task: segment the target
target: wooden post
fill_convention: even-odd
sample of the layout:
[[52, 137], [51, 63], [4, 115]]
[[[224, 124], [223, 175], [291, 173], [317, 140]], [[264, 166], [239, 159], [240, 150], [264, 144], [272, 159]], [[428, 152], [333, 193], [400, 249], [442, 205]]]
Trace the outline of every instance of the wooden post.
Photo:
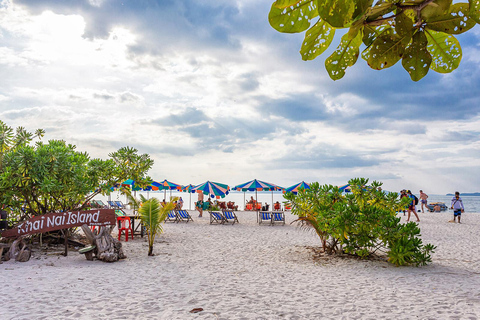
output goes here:
[[68, 254], [68, 241], [69, 229], [63, 229], [62, 232], [64, 234], [65, 244], [65, 249], [64, 256], [66, 257]]

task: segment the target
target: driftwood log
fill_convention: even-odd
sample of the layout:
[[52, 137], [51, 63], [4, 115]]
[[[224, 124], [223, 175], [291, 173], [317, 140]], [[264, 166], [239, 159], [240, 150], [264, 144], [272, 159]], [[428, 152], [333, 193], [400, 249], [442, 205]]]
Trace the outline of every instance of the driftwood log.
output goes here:
[[0, 243], [0, 265], [2, 262], [2, 260], [6, 260], [6, 255], [10, 253], [9, 252], [10, 245], [6, 244]]
[[82, 229], [87, 239], [91, 246], [95, 246], [95, 249], [93, 251], [95, 258], [107, 262], [113, 262], [126, 258], [122, 248], [122, 243], [110, 235], [114, 227], [101, 227], [98, 232], [93, 233], [87, 225], [82, 225]]
[[27, 245], [22, 237], [20, 237], [13, 242], [9, 250], [5, 256], [5, 261], [9, 261], [11, 259], [15, 259], [16, 261], [23, 262], [29, 261], [31, 256], [31, 248]]

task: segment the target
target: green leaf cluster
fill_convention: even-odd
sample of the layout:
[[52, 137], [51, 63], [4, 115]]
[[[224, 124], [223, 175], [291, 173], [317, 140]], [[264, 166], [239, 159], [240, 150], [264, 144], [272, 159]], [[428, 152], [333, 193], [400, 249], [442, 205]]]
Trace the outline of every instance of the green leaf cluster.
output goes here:
[[280, 32], [289, 33], [305, 32], [305, 36], [300, 52], [303, 60], [312, 60], [326, 51], [332, 42], [337, 29], [347, 29], [335, 51], [325, 61], [325, 66], [330, 77], [334, 80], [341, 79], [345, 74], [345, 69], [356, 64], [362, 43], [365, 47], [362, 52], [362, 57], [372, 69], [380, 70], [391, 67], [401, 60], [403, 66], [414, 82], [422, 79], [430, 69], [440, 73], [450, 73], [458, 67], [462, 57], [461, 45], [454, 36], [470, 30], [480, 21], [480, 0], [470, 0], [466, 3], [452, 3], [452, 0], [402, 0], [396, 1], [378, 0], [278, 0], [272, 4], [268, 19], [272, 27]]
[[405, 224], [400, 223], [401, 219], [396, 216], [396, 212], [402, 210], [409, 202], [408, 198], [399, 199], [397, 193], [388, 193], [381, 190], [381, 183], [375, 181], [368, 185], [368, 179], [358, 178], [349, 181], [352, 192], [344, 195], [336, 186], [311, 183], [310, 189], [300, 190], [297, 195], [289, 193], [284, 196], [292, 205], [292, 213], [298, 216], [297, 222], [309, 228], [313, 228], [320, 238], [324, 252], [328, 254], [341, 253], [346, 253], [365, 258], [377, 252], [386, 254], [389, 261], [397, 266], [406, 265], [424, 265], [431, 261], [430, 253], [434, 252], [435, 247], [429, 244], [423, 245], [420, 236], [420, 230], [417, 224], [413, 222]]
[[46, 143], [39, 141], [32, 143], [34, 139], [43, 137], [44, 130], [37, 130], [35, 134], [27, 132], [20, 126], [15, 133], [13, 129], [0, 120], [0, 203], [7, 206], [11, 213], [8, 218], [12, 221], [21, 222], [35, 215], [41, 215], [46, 213], [86, 209], [89, 201], [99, 194], [105, 195], [110, 193], [113, 187], [127, 179], [134, 179], [138, 181], [137, 185], [147, 184], [151, 179], [145, 175], [154, 163], [147, 154], [139, 155], [137, 149], [126, 147], [110, 154], [111, 159], [91, 159], [87, 153], [77, 151], [75, 146], [62, 140], [51, 140]]

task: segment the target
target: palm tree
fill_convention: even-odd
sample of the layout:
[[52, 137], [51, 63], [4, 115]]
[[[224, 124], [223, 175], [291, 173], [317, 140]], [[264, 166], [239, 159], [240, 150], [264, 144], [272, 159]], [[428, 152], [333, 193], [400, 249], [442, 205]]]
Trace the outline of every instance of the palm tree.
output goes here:
[[175, 208], [175, 204], [176, 198], [167, 203], [166, 205], [162, 206], [160, 201], [156, 198], [151, 198], [151, 199], [144, 201], [141, 205], [138, 212], [143, 225], [146, 229], [148, 240], [149, 247], [148, 256], [153, 256], [153, 248], [155, 237], [163, 233], [162, 223], [164, 222], [169, 212]]

